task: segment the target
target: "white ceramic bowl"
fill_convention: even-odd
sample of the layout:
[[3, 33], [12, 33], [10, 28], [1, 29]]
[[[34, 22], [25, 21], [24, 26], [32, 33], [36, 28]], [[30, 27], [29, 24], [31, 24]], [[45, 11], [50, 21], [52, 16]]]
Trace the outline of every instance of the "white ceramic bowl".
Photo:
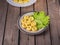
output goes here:
[[19, 7], [24, 7], [29, 6], [35, 3], [37, 1], [35, 0], [31, 0], [27, 3], [23, 4], [16, 3], [12, 1], [14, 0], [7, 0], [8, 3], [14, 6]]
[[21, 31], [27, 34], [32, 35], [36, 35], [41, 33], [45, 31], [48, 27], [47, 25], [45, 28], [39, 29], [39, 30], [35, 32], [27, 31], [26, 29], [22, 28], [21, 24], [21, 20], [24, 16], [29, 15], [33, 15], [34, 12], [30, 12], [25, 14], [23, 14], [20, 18], [19, 16], [18, 22], [18, 26], [20, 30]]

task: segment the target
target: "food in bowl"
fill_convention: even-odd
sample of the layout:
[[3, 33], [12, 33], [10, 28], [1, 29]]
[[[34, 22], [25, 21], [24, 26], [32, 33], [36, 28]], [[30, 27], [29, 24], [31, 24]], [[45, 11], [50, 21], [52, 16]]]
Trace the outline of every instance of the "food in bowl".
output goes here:
[[27, 3], [31, 0], [13, 0], [13, 2], [21, 4], [23, 4]]
[[33, 17], [34, 16], [29, 15], [31, 16], [24, 16], [22, 20], [21, 19], [21, 24], [22, 28], [24, 28], [29, 31], [37, 31], [37, 28], [36, 23]]
[[39, 31], [39, 30], [48, 26], [50, 19], [51, 18], [47, 15], [46, 15], [44, 11], [39, 11], [41, 12], [34, 12], [33, 14], [29, 15], [24, 15], [22, 19], [20, 20], [22, 21], [18, 21], [21, 23], [21, 27], [27, 31], [34, 32]]

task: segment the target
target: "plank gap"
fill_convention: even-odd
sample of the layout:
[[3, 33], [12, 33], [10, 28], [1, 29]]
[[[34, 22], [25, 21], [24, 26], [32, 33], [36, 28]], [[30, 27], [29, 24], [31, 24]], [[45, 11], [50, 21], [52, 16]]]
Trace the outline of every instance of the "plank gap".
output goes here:
[[20, 45], [20, 29], [18, 32], [18, 45]]
[[[19, 28], [18, 37], [18, 45], [20, 45], [20, 30]], [[21, 8], [20, 6], [20, 11], [19, 16], [21, 16]]]

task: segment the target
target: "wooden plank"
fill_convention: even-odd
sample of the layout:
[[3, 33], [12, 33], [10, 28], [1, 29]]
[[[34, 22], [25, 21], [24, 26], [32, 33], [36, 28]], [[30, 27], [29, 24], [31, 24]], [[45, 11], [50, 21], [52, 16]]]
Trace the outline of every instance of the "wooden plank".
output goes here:
[[6, 0], [0, 0], [0, 45], [2, 45], [4, 32], [5, 24], [6, 15], [7, 9], [7, 5]]
[[7, 18], [6, 25], [5, 34], [4, 41], [4, 45], [18, 45], [18, 34], [17, 21], [20, 11], [20, 8], [12, 7], [14, 6], [9, 5], [8, 7]]
[[[36, 36], [36, 45], [49, 45], [47, 44], [51, 45], [50, 36], [49, 27], [46, 32], [45, 32], [40, 35]], [[47, 12], [47, 7], [46, 0], [37, 0], [37, 2], [35, 4], [35, 11], [43, 11]]]
[[[57, 29], [58, 35], [59, 43], [60, 41], [60, 0], [57, 0], [58, 12], [57, 21], [56, 19], [57, 25]], [[58, 44], [60, 45], [60, 43]]]
[[[20, 32], [20, 45], [34, 45], [34, 36], [30, 36], [25, 34], [25, 33]], [[22, 8], [21, 9], [21, 14], [23, 14], [27, 12], [33, 11], [33, 5], [28, 7]]]
[[35, 45], [35, 40], [36, 42], [35, 36], [29, 36], [29, 45]]
[[[57, 0], [57, 4], [58, 4], [58, 11], [59, 11], [59, 15], [58, 15], [58, 18], [56, 22], [57, 22], [58, 38], [59, 38], [59, 42], [60, 42], [60, 0]], [[60, 43], [59, 44], [60, 44]]]
[[46, 2], [46, 0], [42, 1], [44, 0], [37, 0], [37, 2], [35, 4], [35, 10], [38, 11], [42, 11], [40, 10], [44, 11], [47, 11]]
[[[58, 19], [57, 24], [58, 35], [59, 43], [60, 41], [60, 19], [59, 21]], [[60, 43], [58, 44], [60, 45]], [[60, 15], [60, 14], [59, 13], [59, 15]]]
[[59, 43], [60, 41], [60, 0], [57, 2], [59, 2], [58, 6], [59, 4], [59, 16], [57, 17], [59, 17], [57, 21], [58, 23], [57, 22], [58, 33]]
[[[56, 20], [57, 19], [58, 19], [57, 13], [58, 15], [59, 8], [55, 1], [51, 0], [53, 1], [49, 0], [48, 1], [48, 8], [50, 12], [50, 14], [52, 13], [53, 14], [52, 15], [49, 16], [52, 18]], [[57, 15], [53, 15], [54, 14], [55, 14]], [[54, 2], [55, 2], [55, 3], [54, 4]], [[56, 12], [53, 12], [54, 11]]]
[[51, 34], [52, 45], [60, 45], [59, 41], [60, 43], [59, 37], [59, 33], [58, 32], [60, 32], [60, 31], [58, 31], [59, 27], [56, 25], [59, 25], [60, 23], [57, 22], [60, 20], [59, 11], [59, 7], [56, 1], [57, 0], [47, 0], [48, 2], [48, 8], [49, 14], [51, 18], [50, 24]]

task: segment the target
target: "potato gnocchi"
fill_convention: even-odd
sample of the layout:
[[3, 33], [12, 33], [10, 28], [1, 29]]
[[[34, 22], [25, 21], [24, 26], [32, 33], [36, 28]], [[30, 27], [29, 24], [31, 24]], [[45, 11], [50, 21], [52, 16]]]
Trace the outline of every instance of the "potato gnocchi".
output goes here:
[[32, 31], [33, 32], [37, 31], [36, 22], [35, 22], [33, 17], [31, 16], [24, 16], [21, 21], [22, 28], [26, 29], [28, 31]]

